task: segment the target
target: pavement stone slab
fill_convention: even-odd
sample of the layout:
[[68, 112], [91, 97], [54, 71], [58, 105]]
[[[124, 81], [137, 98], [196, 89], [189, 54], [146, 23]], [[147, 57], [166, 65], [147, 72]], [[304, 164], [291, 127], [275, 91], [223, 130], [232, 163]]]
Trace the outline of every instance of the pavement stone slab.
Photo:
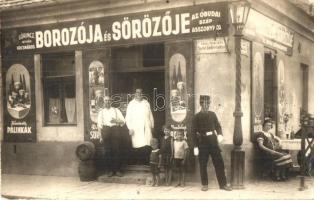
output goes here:
[[78, 199], [87, 200], [114, 199], [190, 199], [264, 199], [307, 199], [314, 200], [314, 177], [306, 177], [307, 190], [303, 191], [298, 190], [300, 182], [298, 177], [294, 177], [286, 182], [276, 182], [263, 180], [245, 183], [245, 189], [241, 190], [234, 190], [230, 192], [219, 189], [215, 182], [212, 180], [208, 191], [204, 192], [200, 190], [201, 186], [197, 183], [187, 183], [186, 187], [162, 186], [158, 187], [153, 187], [149, 185], [135, 184], [106, 183], [97, 181], [87, 182], [81, 182], [78, 177], [65, 177], [43, 176], [19, 175], [3, 174], [2, 178], [1, 193], [4, 197], [34, 199], [69, 199], [74, 200]]

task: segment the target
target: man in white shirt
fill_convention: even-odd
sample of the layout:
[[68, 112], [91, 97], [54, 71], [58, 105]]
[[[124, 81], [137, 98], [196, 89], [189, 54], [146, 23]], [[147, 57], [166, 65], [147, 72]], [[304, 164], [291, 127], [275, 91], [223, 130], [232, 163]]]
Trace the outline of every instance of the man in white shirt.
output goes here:
[[109, 172], [108, 176], [110, 177], [115, 174], [118, 176], [123, 176], [121, 169], [122, 161], [122, 143], [121, 130], [121, 126], [123, 126], [125, 122], [124, 118], [120, 110], [111, 106], [111, 100], [109, 96], [104, 96], [104, 107], [98, 114], [98, 122], [97, 124], [98, 128], [101, 132], [102, 137], [108, 158], [109, 158], [108, 165], [109, 163]]
[[136, 89], [134, 98], [128, 105], [126, 113], [126, 124], [129, 130], [130, 135], [132, 140], [132, 147], [134, 148], [139, 160], [143, 161], [147, 164], [149, 156], [151, 149], [150, 145], [150, 141], [152, 138], [152, 130], [154, 127], [154, 121], [149, 102], [143, 98], [142, 93], [142, 89]]

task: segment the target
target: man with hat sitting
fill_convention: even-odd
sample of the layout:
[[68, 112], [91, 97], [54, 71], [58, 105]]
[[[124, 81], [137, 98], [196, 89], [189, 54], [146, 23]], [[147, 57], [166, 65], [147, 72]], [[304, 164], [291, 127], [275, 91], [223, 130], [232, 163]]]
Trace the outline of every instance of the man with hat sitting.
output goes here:
[[223, 138], [222, 134], [222, 130], [219, 122], [215, 113], [209, 110], [210, 100], [210, 96], [206, 95], [200, 95], [200, 99], [201, 111], [196, 114], [193, 119], [192, 130], [192, 135], [194, 146], [194, 155], [199, 156], [200, 173], [202, 185], [202, 191], [208, 191], [208, 183], [207, 166], [209, 155], [211, 155], [215, 170], [220, 189], [226, 190], [228, 191], [233, 190], [227, 184], [224, 164], [218, 142], [222, 142]]

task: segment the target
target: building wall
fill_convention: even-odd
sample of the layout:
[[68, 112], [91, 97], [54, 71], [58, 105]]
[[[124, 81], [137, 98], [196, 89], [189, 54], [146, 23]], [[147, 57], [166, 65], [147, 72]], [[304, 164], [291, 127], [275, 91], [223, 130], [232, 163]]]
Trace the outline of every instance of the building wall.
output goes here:
[[[254, 9], [261, 12], [265, 15], [288, 27], [290, 29], [295, 33], [294, 38], [292, 57], [281, 51], [265, 45], [258, 42], [253, 39], [251, 39], [256, 45], [265, 47], [263, 48], [270, 48], [275, 53], [277, 60], [277, 70], [279, 62], [282, 62], [284, 66], [284, 80], [283, 84], [284, 90], [284, 96], [282, 106], [282, 113], [287, 114], [289, 117], [287, 124], [283, 128], [284, 132], [278, 136], [285, 138], [287, 133], [295, 132], [300, 129], [300, 109], [302, 105], [302, 91], [303, 77], [300, 65], [302, 63], [309, 66], [309, 71], [308, 78], [309, 76], [308, 90], [309, 100], [308, 104], [309, 108], [309, 113], [314, 113], [313, 100], [313, 93], [314, 89], [312, 85], [314, 80], [313, 65], [313, 49], [314, 47], [313, 34], [305, 30], [304, 27], [300, 26], [289, 20], [289, 17], [303, 19], [305, 18], [299, 13], [293, 11], [294, 15], [283, 17], [280, 14], [288, 15], [291, 10], [288, 10], [289, 6], [282, 6], [279, 13], [269, 8], [266, 10], [262, 5], [253, 5]], [[254, 149], [254, 144], [243, 145], [246, 150], [246, 169], [249, 169], [251, 173], [247, 174], [248, 177], [255, 174], [259, 170], [260, 166], [256, 165], [256, 155]], [[292, 152], [294, 162], [296, 162], [296, 152]], [[283, 1], [278, 1], [279, 5], [283, 5]], [[305, 25], [308, 21], [304, 20]], [[278, 82], [278, 88], [281, 84]], [[253, 46], [253, 50], [257, 46]]]
[[44, 126], [43, 93], [42, 84], [41, 55], [38, 54], [34, 55], [35, 77], [36, 114], [37, 142], [31, 143], [2, 143], [2, 165], [3, 173], [27, 174], [44, 175], [71, 176], [78, 176], [78, 172], [77, 172], [79, 160], [76, 158], [75, 153], [76, 148], [84, 139], [84, 124], [83, 101], [83, 78], [82, 73], [83, 69], [82, 62], [82, 51], [76, 51], [75, 54], [76, 82], [76, 91], [77, 125], [73, 126]]
[[[196, 112], [200, 112], [199, 97], [200, 94], [206, 94], [211, 96], [211, 104], [210, 109], [216, 113], [221, 123], [226, 144], [232, 144], [233, 136], [234, 119], [233, 114], [235, 107], [235, 57], [233, 47], [233, 38], [232, 36], [228, 38], [231, 40], [230, 53], [196, 54], [195, 57], [195, 86], [194, 84], [195, 92], [195, 107]], [[242, 83], [241, 87], [242, 91], [242, 108], [243, 116], [242, 118], [243, 124], [244, 141], [249, 140], [250, 136], [250, 70], [250, 56], [242, 56]]]
[[[44, 126], [43, 97], [43, 88], [41, 78], [41, 54], [34, 55], [35, 77], [36, 103], [36, 111], [37, 143], [4, 143], [2, 152], [3, 158], [2, 166], [4, 167], [4, 173], [31, 174], [59, 175], [64, 176], [77, 176], [77, 170], [76, 163], [78, 162], [74, 155], [77, 144], [84, 140], [84, 121], [83, 104], [82, 59], [81, 52], [76, 52], [76, 77], [77, 83], [76, 87], [77, 101], [77, 117], [78, 121], [77, 126]], [[81, 1], [66, 3], [63, 5], [52, 5], [40, 8], [32, 7], [26, 9], [2, 12], [1, 17], [3, 20], [2, 24], [4, 28], [9, 28], [47, 24], [103, 17], [113, 15], [153, 10], [156, 8], [161, 9], [182, 6], [193, 5], [193, 2], [189, 0], [171, 1], [168, 4], [161, 0], [149, 0], [145, 1], [139, 0], [121, 0], [119, 1], [111, 1], [101, 4], [96, 1]], [[36, 12], [36, 16], [32, 15]]]
[[[293, 30], [295, 33], [293, 55], [292, 57], [285, 56], [283, 60], [285, 64], [285, 81], [286, 101], [288, 109], [287, 113], [292, 115], [287, 125], [294, 131], [299, 130], [299, 118], [300, 108], [302, 104], [301, 93], [301, 87], [302, 79], [300, 67], [300, 62], [309, 65], [309, 74], [308, 93], [309, 97], [308, 108], [309, 113], [314, 114], [314, 88], [313, 84], [314, 80], [314, 60], [313, 56], [314, 40], [313, 34], [310, 29], [313, 27], [313, 19], [301, 12], [291, 4], [283, 0], [278, 0], [274, 5], [272, 1], [264, 0], [257, 1], [251, 1], [253, 8], [259, 10], [259, 11]], [[301, 45], [301, 50], [299, 53], [299, 42]]]
[[[308, 39], [303, 38], [298, 34], [296, 38], [297, 38], [295, 48], [295, 53], [299, 55], [299, 63], [301, 63], [305, 64], [309, 66], [309, 72], [308, 76], [309, 80], [308, 87], [308, 110], [310, 114], [314, 115], [314, 89], [313, 85], [314, 81], [314, 59], [313, 55], [314, 47], [314, 41], [312, 41]], [[300, 43], [300, 54], [299, 51], [298, 44]], [[300, 80], [301, 82], [303, 81], [301, 80]]]
[[[77, 83], [76, 87], [77, 101], [77, 115], [78, 123], [76, 127], [44, 127], [43, 122], [43, 100], [42, 91], [40, 55], [34, 55], [36, 87], [36, 117], [38, 143], [3, 143], [2, 164], [4, 173], [37, 174], [71, 176], [77, 176], [77, 160], [74, 154], [77, 144], [84, 140], [84, 126], [83, 101], [82, 60], [81, 51], [76, 51], [76, 77]], [[211, 109], [216, 112], [222, 126], [225, 139], [222, 145], [223, 155], [225, 161], [228, 177], [230, 177], [230, 158], [232, 147], [234, 120], [233, 114], [235, 105], [235, 65], [234, 40], [232, 28], [230, 30], [228, 46], [231, 53], [207, 54], [194, 55], [195, 69], [195, 112], [199, 111], [199, 94], [209, 94], [212, 98]], [[282, 56], [285, 68], [285, 87], [288, 112], [293, 114], [290, 122], [293, 129], [297, 131], [299, 120], [298, 115], [301, 102], [300, 94], [301, 82], [300, 61], [309, 65], [309, 112], [314, 114], [314, 59], [312, 55], [314, 51], [313, 34], [309, 33], [305, 28], [310, 22], [298, 9], [285, 5], [283, 0], [279, 0], [278, 12], [272, 8], [270, 1], [251, 1], [254, 8], [296, 31], [293, 57]], [[51, 6], [40, 9], [34, 8], [2, 13], [3, 27], [7, 28], [36, 25], [103, 17], [111, 15], [145, 11], [204, 3], [217, 2], [208, 0], [174, 0], [167, 4], [162, 0], [133, 0], [131, 1], [111, 1], [107, 4], [100, 4], [95, 1], [83, 1], [62, 6]], [[243, 148], [246, 152], [246, 177], [253, 177], [254, 157], [253, 145], [250, 140], [251, 133], [250, 129], [251, 83], [251, 66], [250, 56], [242, 56], [242, 106]], [[298, 52], [298, 42], [302, 42], [302, 52]], [[0, 124], [3, 124], [3, 115], [0, 115]], [[2, 87], [0, 87], [0, 100], [2, 96]], [[3, 105], [1, 100], [0, 104], [2, 113]], [[210, 165], [210, 172], [213, 172], [212, 165]], [[214, 180], [214, 173], [209, 173]], [[0, 131], [2, 140], [2, 125]]]
[[[232, 53], [208, 54], [195, 55], [195, 109], [197, 113], [200, 109], [198, 95], [200, 94], [209, 94], [212, 98], [211, 109], [216, 112], [222, 126], [225, 139], [222, 146], [223, 151], [229, 149], [224, 146], [232, 144], [234, 121], [233, 117], [235, 96], [235, 65], [234, 42], [234, 38], [231, 29], [228, 46]], [[287, 6], [280, 10], [280, 14], [271, 9], [266, 12], [265, 15], [287, 26], [295, 32], [293, 55], [289, 56], [277, 50], [277, 65], [281, 60], [284, 64], [284, 103], [283, 112], [289, 116], [288, 124], [283, 128], [285, 132], [289, 133], [292, 131], [297, 132], [300, 128], [300, 109], [302, 105], [302, 73], [300, 65], [302, 63], [309, 65], [309, 81], [308, 85], [309, 103], [309, 113], [314, 113], [314, 92], [314, 87], [312, 86], [314, 81], [313, 58], [312, 54], [314, 45], [311, 35], [290, 21], [287, 17], [282, 20], [281, 14], [288, 14], [292, 7]], [[241, 71], [242, 77], [241, 92], [242, 100], [242, 109], [243, 115], [242, 119], [243, 135], [243, 148], [246, 152], [246, 177], [253, 177], [256, 171], [254, 162], [256, 157], [254, 149], [254, 144], [250, 140], [251, 132], [250, 127], [251, 117], [251, 57], [242, 55], [242, 67]], [[265, 11], [263, 6], [268, 5], [255, 5], [254, 8], [260, 11]], [[223, 154], [228, 167], [230, 160], [228, 154]], [[300, 13], [294, 12], [295, 15], [302, 17]], [[299, 50], [299, 42], [301, 45], [301, 50]], [[265, 44], [260, 45], [267, 47]], [[258, 43], [252, 39], [253, 42]]]
[[63, 176], [78, 176], [78, 167], [79, 161], [75, 154], [75, 149], [79, 142], [40, 142], [36, 143], [2, 143], [2, 154], [1, 159], [2, 169], [2, 173], [7, 174], [19, 174], [40, 175]]
[[[39, 10], [37, 7], [31, 7], [28, 9], [23, 9], [5, 12], [2, 13], [3, 23], [3, 27], [8, 28], [35, 25], [55, 23], [88, 19], [95, 18], [99, 18], [109, 16], [132, 13], [133, 12], [140, 12], [153, 10], [158, 9], [172, 8], [177, 7], [186, 6], [190, 6], [194, 4], [193, 0], [172, 0], [168, 3], [163, 0], [115, 0], [117, 1], [108, 0], [107, 2], [97, 1], [90, 1], [78, 0], [75, 2], [64, 2], [64, 4], [60, 4], [58, 3], [54, 5], [41, 7]], [[226, 0], [207, 0], [198, 2], [207, 3], [213, 2], [224, 1]], [[197, 4], [198, 0], [195, 0]], [[34, 12], [36, 14], [34, 17]]]
[[284, 82], [285, 91], [286, 113], [290, 116], [289, 120], [287, 124], [287, 131], [292, 131], [296, 132], [300, 127], [300, 109], [302, 106], [302, 96], [303, 76], [300, 64], [302, 63], [309, 66], [309, 80], [308, 87], [309, 103], [308, 101], [309, 109], [309, 113], [314, 114], [313, 103], [313, 87], [311, 87], [314, 78], [313, 69], [314, 60], [312, 55], [314, 43], [296, 33], [294, 43], [293, 56], [284, 56], [283, 60], [285, 64], [285, 84]]
[[211, 101], [210, 110], [216, 112], [217, 116], [220, 121], [225, 140], [225, 143], [230, 144], [232, 143], [233, 127], [234, 122], [233, 121], [234, 101], [234, 86], [235, 74], [233, 70], [231, 55], [227, 53], [212, 54], [203, 54], [195, 55], [195, 75], [194, 79], [195, 81], [194, 85], [195, 91], [195, 111], [200, 112], [199, 95], [203, 94], [211, 96]]
[[[224, 53], [202, 54], [195, 54], [195, 72], [194, 76], [195, 84], [194, 82], [195, 94], [195, 112], [200, 112], [199, 97], [200, 94], [206, 94], [211, 96], [211, 102], [210, 109], [216, 113], [222, 127], [222, 131], [224, 136], [224, 140], [222, 146], [222, 151], [226, 151], [223, 155], [227, 168], [226, 168], [229, 172], [231, 159], [230, 157], [232, 148], [234, 131], [234, 118], [233, 114], [235, 109], [235, 76], [236, 70], [235, 63], [234, 38], [231, 31], [227, 44], [229, 52]], [[252, 150], [252, 145], [250, 141], [250, 137], [251, 133], [250, 129], [251, 109], [250, 107], [251, 103], [250, 97], [251, 89], [251, 81], [250, 50], [247, 55], [241, 55], [241, 72], [242, 76], [241, 91], [241, 104], [243, 115], [242, 120], [243, 142], [243, 147], [246, 152], [251, 152]], [[248, 161], [247, 165], [246, 176], [251, 176], [252, 172], [252, 165]], [[249, 153], [246, 158], [250, 162], [251, 158]]]

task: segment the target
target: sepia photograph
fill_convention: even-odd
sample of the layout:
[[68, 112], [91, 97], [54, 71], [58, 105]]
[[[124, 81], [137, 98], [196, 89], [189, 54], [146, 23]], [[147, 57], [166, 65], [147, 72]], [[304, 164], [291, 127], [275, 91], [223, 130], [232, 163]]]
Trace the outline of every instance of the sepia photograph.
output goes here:
[[86, 200], [128, 199], [203, 200], [246, 200], [250, 199], [267, 200], [314, 200], [314, 0], [0, 0], [0, 185], [1, 199]]

